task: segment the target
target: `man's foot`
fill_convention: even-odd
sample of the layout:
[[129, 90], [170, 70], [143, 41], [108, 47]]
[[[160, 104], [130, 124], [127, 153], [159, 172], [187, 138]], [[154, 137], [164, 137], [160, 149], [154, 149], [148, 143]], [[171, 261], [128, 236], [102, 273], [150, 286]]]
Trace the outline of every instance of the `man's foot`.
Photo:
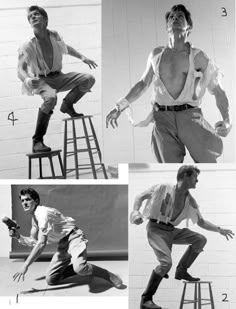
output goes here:
[[121, 278], [117, 275], [113, 274], [114, 273], [109, 272], [109, 280], [113, 285], [114, 287], [118, 289], [122, 289], [123, 287], [123, 282]]
[[33, 153], [48, 152], [52, 151], [51, 150], [51, 148], [45, 145], [43, 142], [40, 141], [33, 144]]
[[66, 113], [71, 117], [83, 117], [84, 115], [85, 114], [79, 113], [77, 113], [74, 109], [72, 105], [69, 105], [64, 102], [61, 105], [60, 110], [62, 113]]
[[179, 280], [183, 280], [181, 279], [192, 282], [196, 281], [200, 281], [200, 278], [196, 278], [191, 276], [185, 269], [185, 271], [181, 270], [178, 270], [177, 268], [175, 275], [175, 279]]
[[141, 303], [140, 309], [161, 309], [163, 308], [155, 304], [152, 300], [149, 300], [147, 301], [142, 304]]

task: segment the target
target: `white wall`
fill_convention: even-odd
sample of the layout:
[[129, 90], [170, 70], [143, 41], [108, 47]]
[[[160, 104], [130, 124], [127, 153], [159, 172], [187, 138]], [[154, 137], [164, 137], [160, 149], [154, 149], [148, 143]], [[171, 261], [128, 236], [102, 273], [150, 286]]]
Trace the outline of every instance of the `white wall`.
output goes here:
[[[196, 276], [200, 276], [202, 280], [208, 280], [212, 281], [213, 291], [216, 308], [225, 309], [232, 309], [236, 308], [236, 298], [235, 294], [236, 278], [236, 264], [235, 260], [236, 250], [236, 243], [235, 238], [228, 241], [224, 237], [217, 233], [211, 232], [201, 229], [197, 226], [190, 224], [189, 228], [197, 231], [205, 235], [208, 240], [206, 247], [190, 269], [190, 273]], [[200, 165], [201, 173], [199, 176], [199, 182], [195, 190], [191, 190], [191, 194], [195, 197], [200, 206], [201, 213], [205, 219], [222, 227], [231, 229], [236, 233], [236, 212], [235, 207], [236, 185], [236, 167], [228, 169], [223, 167], [217, 170], [216, 167]], [[140, 297], [145, 288], [151, 273], [158, 263], [151, 247], [149, 246], [146, 235], [146, 223], [138, 226], [129, 223], [129, 284], [130, 309], [134, 309], [138, 308]], [[178, 165], [166, 165], [162, 167], [155, 165], [151, 165], [150, 169], [144, 169], [137, 166], [129, 172], [129, 213], [131, 212], [135, 196], [154, 184], [168, 182], [175, 184]], [[174, 274], [178, 261], [188, 246], [173, 246], [173, 266], [169, 274], [170, 276], [169, 280], [163, 279], [154, 299], [157, 303], [165, 308], [172, 309], [180, 308], [179, 307], [183, 285], [181, 282], [174, 279]], [[228, 295], [229, 302], [222, 302], [224, 292]], [[193, 289], [191, 291], [188, 299], [193, 298]], [[184, 227], [186, 223], [181, 223], [180, 226]]]
[[[0, 178], [27, 178], [27, 159], [25, 154], [31, 152], [32, 135], [34, 133], [38, 109], [41, 104], [41, 99], [39, 96], [29, 97], [21, 94], [21, 83], [17, 77], [17, 50], [19, 45], [31, 35], [32, 30], [27, 20], [26, 8], [32, 4], [36, 4], [45, 8], [49, 17], [49, 29], [58, 31], [62, 36], [67, 44], [72, 46], [88, 57], [94, 60], [98, 63], [98, 69], [92, 70], [78, 59], [68, 56], [64, 56], [64, 61], [63, 72], [75, 71], [92, 73], [96, 79], [96, 83], [93, 88], [91, 93], [86, 94], [79, 104], [74, 108], [84, 113], [94, 115], [93, 121], [99, 141], [102, 145], [101, 114], [101, 107], [100, 103], [101, 91], [101, 0], [70, 0], [66, 1], [60, 0], [39, 0], [34, 2], [25, 0], [2, 0], [0, 7], [0, 95]], [[58, 96], [58, 102], [50, 122], [45, 142], [53, 148], [62, 149], [63, 145], [63, 128], [62, 119], [67, 117], [59, 111], [60, 105], [65, 94], [61, 93]], [[15, 118], [18, 119], [13, 126], [11, 121], [8, 120], [8, 114], [14, 112]]]
[[[125, 96], [129, 90], [139, 79], [144, 71], [149, 53], [157, 46], [167, 45], [167, 37], [164, 14], [177, 2], [173, 0], [103, 0], [102, 11], [102, 18], [103, 72], [102, 76], [103, 88], [102, 97], [103, 119], [118, 99]], [[235, 56], [234, 39], [235, 35], [234, 10], [234, 0], [228, 0], [184, 0], [180, 2], [186, 6], [192, 14], [193, 24], [193, 30], [189, 39], [195, 46], [202, 49], [217, 63], [224, 75], [223, 84], [232, 106], [233, 121], [235, 117], [235, 109], [234, 105], [235, 97], [234, 91], [235, 79], [234, 71], [235, 65]], [[124, 112], [119, 119], [119, 129], [106, 129], [104, 124], [104, 149], [106, 162], [156, 162], [150, 147], [152, 126], [145, 128], [132, 128]], [[151, 110], [150, 99], [152, 86], [144, 95], [132, 104], [135, 121], [143, 120]], [[212, 95], [206, 94], [202, 108], [207, 120], [213, 125], [221, 118]], [[235, 156], [235, 129], [233, 129], [229, 136], [224, 139], [224, 153], [218, 162], [234, 162]], [[228, 13], [227, 17], [222, 17], [222, 7], [225, 7]], [[186, 161], [191, 161], [188, 155]]]

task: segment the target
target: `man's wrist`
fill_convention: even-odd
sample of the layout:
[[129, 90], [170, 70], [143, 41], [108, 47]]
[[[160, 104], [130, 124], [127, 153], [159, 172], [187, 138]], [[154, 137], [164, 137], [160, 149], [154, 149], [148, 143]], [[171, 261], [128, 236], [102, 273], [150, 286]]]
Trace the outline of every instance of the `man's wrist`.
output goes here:
[[129, 101], [125, 98], [120, 98], [122, 99], [119, 99], [117, 103], [116, 102], [115, 106], [118, 112], [122, 112], [123, 111], [130, 106], [130, 105]]
[[221, 233], [221, 227], [219, 226], [217, 226], [217, 232]]

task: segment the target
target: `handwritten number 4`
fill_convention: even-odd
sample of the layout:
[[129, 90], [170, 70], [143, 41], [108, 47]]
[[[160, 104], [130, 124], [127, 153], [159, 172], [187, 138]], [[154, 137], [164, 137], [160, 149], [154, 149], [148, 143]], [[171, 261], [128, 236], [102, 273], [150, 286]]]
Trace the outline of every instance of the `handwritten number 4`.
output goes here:
[[225, 297], [224, 298], [222, 301], [223, 302], [229, 302], [229, 300], [227, 298], [227, 294], [225, 293], [221, 295]]
[[222, 8], [222, 15], [220, 16], [226, 17], [227, 16], [227, 12], [226, 8], [222, 7], [221, 10]]

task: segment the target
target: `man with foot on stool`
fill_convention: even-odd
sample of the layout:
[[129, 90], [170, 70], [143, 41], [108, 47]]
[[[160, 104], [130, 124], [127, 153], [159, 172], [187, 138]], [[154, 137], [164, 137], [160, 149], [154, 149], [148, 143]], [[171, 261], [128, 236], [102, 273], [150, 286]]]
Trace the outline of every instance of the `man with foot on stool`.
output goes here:
[[97, 64], [80, 53], [70, 46], [65, 44], [62, 38], [56, 31], [47, 30], [48, 20], [47, 12], [42, 8], [37, 6], [31, 6], [28, 10], [28, 20], [34, 32], [34, 36], [20, 47], [18, 51], [19, 55], [18, 62], [18, 76], [23, 83], [22, 88], [22, 92], [28, 95], [40, 95], [44, 102], [39, 109], [36, 129], [33, 138], [33, 152], [48, 152], [52, 149], [44, 144], [43, 138], [46, 133], [51, 115], [57, 102], [57, 92], [70, 91], [63, 100], [60, 111], [67, 114], [72, 117], [80, 117], [84, 114], [78, 113], [74, 110], [73, 105], [85, 95], [95, 83], [95, 78], [90, 74], [72, 72], [65, 74], [61, 72], [62, 68], [62, 58], [63, 54], [68, 54], [81, 60], [91, 68], [96, 68]]
[[[194, 189], [198, 181], [198, 176], [200, 171], [197, 167], [189, 165], [182, 165], [177, 172], [177, 185], [166, 184], [156, 185], [137, 196], [134, 203], [134, 207], [131, 216], [131, 223], [141, 224], [144, 216], [150, 219], [147, 225], [147, 234], [149, 243], [153, 250], [160, 264], [153, 270], [150, 279], [146, 288], [142, 295], [140, 309], [162, 309], [153, 302], [152, 298], [163, 278], [168, 278], [168, 272], [170, 271], [172, 264], [171, 252], [173, 244], [184, 245], [190, 245], [178, 264], [175, 275], [175, 279], [180, 280], [195, 281], [199, 281], [200, 278], [193, 277], [187, 272], [191, 265], [202, 251], [207, 241], [206, 237], [187, 228], [176, 228], [182, 221], [191, 219], [192, 223], [197, 223], [199, 227], [210, 231], [217, 232], [224, 236], [228, 239], [233, 237], [233, 232], [228, 229], [224, 229], [204, 219], [201, 214], [197, 203], [190, 193], [188, 189]], [[143, 215], [139, 211], [144, 200], [148, 200], [147, 201]]]
[[17, 281], [24, 280], [24, 277], [29, 267], [40, 255], [43, 251], [47, 243], [58, 243], [57, 252], [54, 254], [47, 271], [46, 276], [46, 280], [49, 285], [53, 285], [63, 283], [63, 279], [76, 275], [85, 276], [93, 276], [101, 278], [108, 281], [113, 286], [119, 289], [123, 287], [122, 280], [116, 275], [102, 268], [87, 262], [87, 240], [82, 230], [77, 227], [74, 218], [64, 216], [61, 212], [54, 208], [40, 205], [40, 198], [37, 192], [31, 188], [25, 188], [20, 191], [19, 195], [22, 205], [24, 211], [32, 216], [32, 226], [30, 234], [30, 237], [23, 236], [15, 229], [10, 229], [9, 236], [16, 238], [20, 244], [31, 247], [34, 247], [20, 270], [14, 274], [13, 279]]

